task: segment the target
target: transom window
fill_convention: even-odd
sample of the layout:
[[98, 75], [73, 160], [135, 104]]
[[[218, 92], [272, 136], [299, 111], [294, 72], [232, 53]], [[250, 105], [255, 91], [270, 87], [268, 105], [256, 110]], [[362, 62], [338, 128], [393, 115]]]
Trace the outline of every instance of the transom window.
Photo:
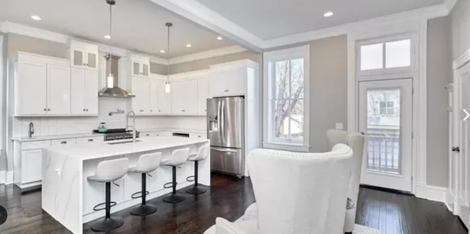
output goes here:
[[398, 37], [384, 38], [380, 40], [365, 41], [358, 44], [358, 75], [379, 75], [391, 73], [401, 73], [411, 71], [414, 67], [413, 61], [414, 51], [413, 39], [411, 35], [407, 35]]
[[265, 147], [270, 148], [278, 148], [275, 144], [290, 145], [290, 147], [285, 149], [294, 150], [292, 147], [300, 146], [300, 151], [305, 151], [305, 146], [308, 151], [308, 110], [306, 105], [308, 81], [308, 70], [309, 50], [309, 46], [305, 46], [284, 50], [264, 53], [264, 61], [265, 87], [267, 90], [265, 97]]

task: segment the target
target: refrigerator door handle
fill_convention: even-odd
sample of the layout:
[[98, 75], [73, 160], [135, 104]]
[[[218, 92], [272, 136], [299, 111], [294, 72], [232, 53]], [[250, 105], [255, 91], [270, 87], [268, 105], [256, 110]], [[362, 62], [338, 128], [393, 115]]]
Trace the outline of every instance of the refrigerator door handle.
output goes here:
[[222, 148], [219, 148], [211, 147], [211, 150], [213, 150], [221, 152], [227, 152], [236, 153], [240, 150], [238, 149]]

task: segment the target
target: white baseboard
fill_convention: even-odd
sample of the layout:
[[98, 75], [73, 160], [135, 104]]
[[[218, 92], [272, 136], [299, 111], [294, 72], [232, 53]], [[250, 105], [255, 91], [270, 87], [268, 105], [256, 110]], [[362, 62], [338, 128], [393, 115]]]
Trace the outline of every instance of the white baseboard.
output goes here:
[[5, 171], [0, 171], [0, 184], [5, 184], [6, 180], [6, 176], [7, 172]]
[[445, 203], [446, 199], [447, 188], [443, 187], [435, 186], [428, 185], [424, 183], [417, 183], [416, 188], [416, 194], [415, 194], [417, 197], [433, 201], [441, 202]]
[[13, 171], [7, 171], [9, 172], [3, 171], [1, 171], [5, 173], [2, 177], [2, 175], [0, 171], [0, 175], [3, 180], [3, 183], [7, 185], [13, 183]]

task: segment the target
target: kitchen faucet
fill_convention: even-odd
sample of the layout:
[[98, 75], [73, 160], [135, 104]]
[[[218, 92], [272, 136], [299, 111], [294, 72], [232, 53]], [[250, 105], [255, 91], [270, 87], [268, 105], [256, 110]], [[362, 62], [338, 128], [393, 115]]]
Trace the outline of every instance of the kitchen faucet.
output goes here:
[[135, 113], [134, 111], [130, 111], [127, 113], [126, 120], [126, 129], [127, 131], [130, 126], [129, 125], [129, 117], [132, 113], [133, 119], [132, 129], [133, 133], [133, 142], [135, 145], [136, 141], [136, 137], [135, 120]]
[[29, 127], [29, 133], [28, 131], [29, 138], [33, 138], [32, 137], [34, 133], [34, 126], [33, 122], [30, 122]]

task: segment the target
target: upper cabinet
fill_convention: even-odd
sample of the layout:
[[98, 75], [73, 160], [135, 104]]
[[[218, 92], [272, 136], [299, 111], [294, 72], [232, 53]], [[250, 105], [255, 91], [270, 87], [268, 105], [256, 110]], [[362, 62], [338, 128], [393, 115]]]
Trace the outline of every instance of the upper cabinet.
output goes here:
[[200, 115], [205, 116], [207, 112], [207, 99], [210, 98], [209, 85], [209, 74], [203, 76], [198, 78], [197, 100], [197, 114]]
[[172, 81], [171, 86], [171, 115], [197, 115], [197, 86], [198, 88], [197, 78], [183, 78], [176, 80]]
[[89, 69], [94, 70], [98, 70], [98, 46], [90, 44], [77, 41], [71, 41], [70, 44], [70, 52], [71, 66], [77, 68]]
[[61, 59], [21, 52], [19, 52], [15, 66], [15, 116], [63, 116], [70, 115], [71, 77], [69, 60]]
[[252, 78], [253, 74], [258, 72], [258, 64], [250, 60], [241, 60], [238, 61], [214, 65], [211, 66], [210, 77], [210, 93], [212, 97], [238, 96], [242, 96], [246, 95], [247, 89], [247, 85], [248, 79]]
[[98, 71], [74, 68], [72, 68], [71, 71], [71, 114], [73, 115], [94, 116], [98, 115]]
[[136, 55], [131, 54], [131, 55], [121, 59], [123, 59], [123, 66], [124, 66], [123, 70], [126, 75], [130, 77], [149, 77], [150, 75], [150, 58], [148, 57]]

